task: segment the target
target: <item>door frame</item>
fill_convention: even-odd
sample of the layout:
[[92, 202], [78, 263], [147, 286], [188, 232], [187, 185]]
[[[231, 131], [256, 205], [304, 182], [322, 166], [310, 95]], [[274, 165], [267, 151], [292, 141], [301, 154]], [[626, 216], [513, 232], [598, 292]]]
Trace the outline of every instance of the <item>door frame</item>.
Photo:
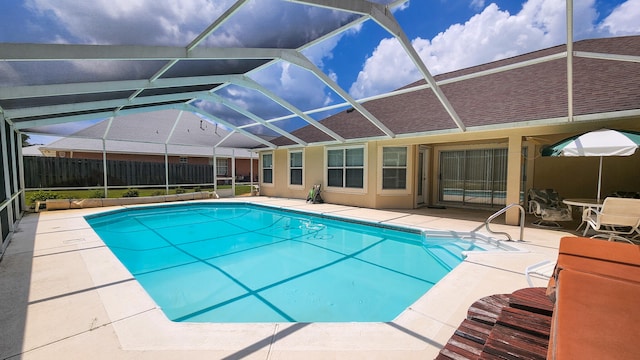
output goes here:
[[429, 205], [430, 197], [429, 183], [430, 171], [430, 148], [419, 144], [416, 155], [416, 172], [415, 179], [416, 183], [415, 208]]

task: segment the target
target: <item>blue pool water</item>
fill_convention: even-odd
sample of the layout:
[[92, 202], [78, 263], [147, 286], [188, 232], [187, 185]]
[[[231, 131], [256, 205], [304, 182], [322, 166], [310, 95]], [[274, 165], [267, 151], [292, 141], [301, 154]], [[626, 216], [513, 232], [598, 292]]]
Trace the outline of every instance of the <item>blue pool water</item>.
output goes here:
[[171, 320], [182, 322], [370, 322], [391, 321], [463, 260], [463, 251], [482, 250], [472, 242], [452, 239], [425, 238], [421, 232], [365, 224], [247, 204], [195, 203], [182, 205], [133, 208], [88, 216], [87, 221], [110, 249], [134, 276]]

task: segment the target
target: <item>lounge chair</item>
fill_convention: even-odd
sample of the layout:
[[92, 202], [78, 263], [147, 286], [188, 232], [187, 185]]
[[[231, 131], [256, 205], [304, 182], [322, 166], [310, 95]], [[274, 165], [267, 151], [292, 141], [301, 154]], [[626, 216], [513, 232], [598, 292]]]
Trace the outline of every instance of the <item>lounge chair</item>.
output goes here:
[[321, 185], [319, 184], [315, 184], [310, 190], [307, 197], [306, 201], [309, 202], [316, 204], [324, 202], [320, 194], [321, 192]]
[[638, 359], [638, 326], [640, 319], [637, 302], [640, 297], [640, 246], [635, 245], [576, 237], [563, 237], [560, 242], [556, 271], [549, 284], [548, 293], [555, 301], [547, 359]]
[[540, 219], [532, 223], [533, 225], [541, 227], [549, 227], [558, 228], [562, 226], [557, 221], [572, 221], [572, 215], [571, 208], [563, 203], [558, 193], [553, 189], [531, 189], [528, 193], [528, 206], [529, 212]]
[[601, 209], [588, 208], [583, 211], [583, 220], [587, 225], [587, 229], [591, 228], [598, 233], [592, 237], [604, 237], [611, 241], [616, 240], [631, 242], [627, 237], [632, 237], [640, 232], [640, 199], [612, 197], [607, 197], [604, 201]]
[[530, 287], [534, 287], [533, 278], [540, 278], [547, 281], [552, 277], [556, 264], [556, 260], [544, 260], [544, 261], [528, 266], [525, 270], [525, 276], [528, 283]]

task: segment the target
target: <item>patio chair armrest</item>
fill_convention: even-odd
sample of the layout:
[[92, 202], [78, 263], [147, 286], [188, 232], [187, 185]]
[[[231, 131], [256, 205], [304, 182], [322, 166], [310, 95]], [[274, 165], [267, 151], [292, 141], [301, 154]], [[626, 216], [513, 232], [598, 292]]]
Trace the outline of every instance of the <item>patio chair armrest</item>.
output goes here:
[[541, 214], [542, 210], [542, 208], [539, 202], [535, 200], [529, 200], [528, 205], [529, 203], [529, 213], [538, 215]]
[[600, 211], [595, 208], [586, 207], [583, 211], [582, 218], [583, 221], [585, 221], [589, 219], [594, 219], [598, 217], [601, 213]]

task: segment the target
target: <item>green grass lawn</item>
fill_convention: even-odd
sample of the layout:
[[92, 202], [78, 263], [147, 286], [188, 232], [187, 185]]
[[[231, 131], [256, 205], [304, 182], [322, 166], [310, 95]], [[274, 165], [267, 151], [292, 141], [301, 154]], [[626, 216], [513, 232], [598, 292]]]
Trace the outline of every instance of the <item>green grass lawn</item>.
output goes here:
[[[71, 190], [33, 191], [26, 191], [25, 194], [27, 205], [31, 206], [35, 200], [40, 200], [42, 196], [47, 197], [47, 194], [54, 194], [51, 198], [66, 199], [78, 199], [104, 197], [103, 194], [103, 189], [94, 189], [92, 190]], [[136, 189], [139, 197], [161, 195], [165, 195], [165, 189], [154, 188], [150, 189]], [[190, 189], [176, 188], [171, 188], [168, 193], [170, 194], [195, 192], [195, 190], [202, 191], [213, 191], [213, 187], [209, 188]], [[108, 198], [118, 198], [123, 197], [131, 189], [108, 189]], [[251, 189], [251, 185], [236, 185], [235, 195], [241, 195], [250, 193]], [[219, 185], [217, 189], [230, 189], [232, 185]]]

